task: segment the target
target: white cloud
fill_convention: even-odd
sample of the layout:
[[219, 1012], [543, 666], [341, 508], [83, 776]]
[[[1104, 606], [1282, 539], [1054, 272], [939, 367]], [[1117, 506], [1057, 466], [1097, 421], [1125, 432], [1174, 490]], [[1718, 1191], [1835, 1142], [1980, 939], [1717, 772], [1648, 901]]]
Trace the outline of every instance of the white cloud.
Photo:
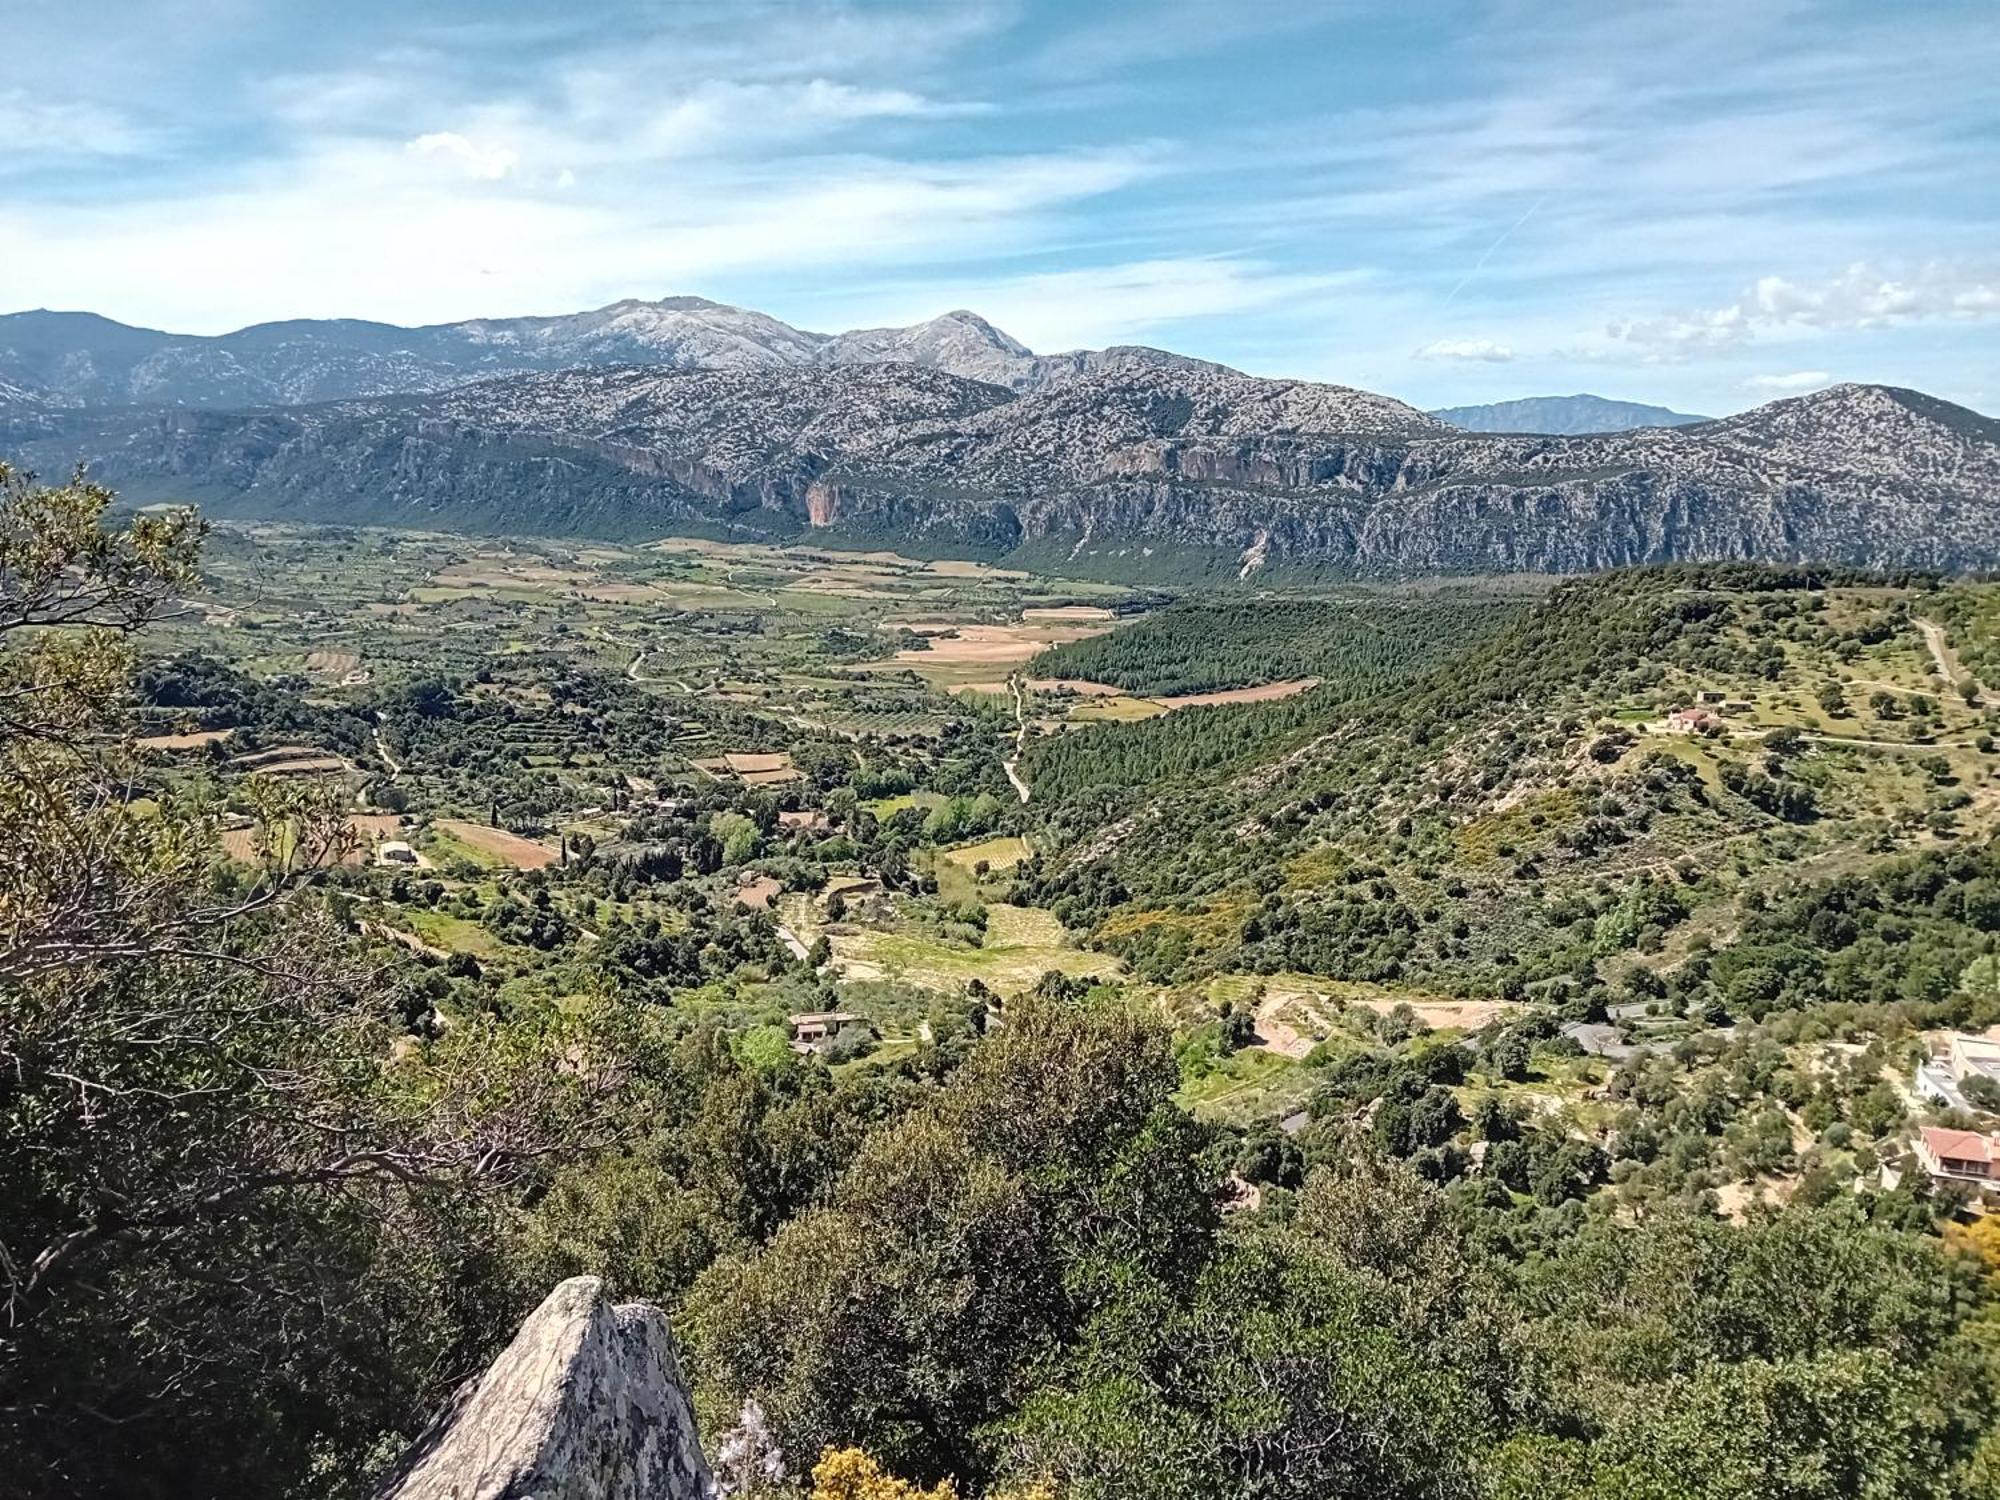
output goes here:
[[1833, 382], [1833, 377], [1826, 371], [1811, 370], [1779, 374], [1765, 374], [1752, 377], [1743, 382], [1744, 388], [1757, 393], [1774, 395], [1794, 393], [1818, 389]]
[[1489, 339], [1443, 339], [1432, 341], [1412, 351], [1412, 358], [1427, 360], [1444, 360], [1470, 362], [1504, 363], [1513, 360], [1515, 356], [1511, 347]]
[[408, 141], [404, 147], [407, 152], [420, 157], [440, 157], [458, 164], [470, 178], [482, 181], [497, 181], [509, 175], [519, 163], [519, 153], [507, 147], [482, 147], [458, 132], [444, 131], [425, 134]]
[[1774, 325], [1793, 324], [1829, 329], [1867, 327], [1903, 320], [1985, 316], [2000, 313], [2000, 273], [1982, 273], [1954, 265], [1930, 264], [1899, 276], [1858, 262], [1838, 276], [1816, 284], [1799, 284], [1774, 275], [1760, 279], [1742, 303], [1749, 321]]
[[[632, 296], [727, 289], [756, 274], [861, 271], [1024, 252], [1051, 236], [1051, 214], [1132, 182], [1150, 169], [1146, 157], [1124, 152], [1086, 152], [923, 163], [854, 157], [812, 157], [745, 168], [692, 164], [671, 176], [670, 189], [635, 204], [630, 174], [578, 170], [571, 188], [520, 168], [501, 178], [440, 180], [433, 159], [397, 145], [346, 142], [203, 195], [49, 210], [32, 223], [0, 217], [0, 261], [18, 305], [88, 305], [107, 314], [190, 332], [216, 332], [266, 318], [357, 315], [404, 323], [571, 308]], [[159, 277], [162, 266], [207, 268], [206, 277]], [[438, 147], [443, 159], [466, 163], [456, 148]]]
[[1774, 275], [1761, 277], [1732, 302], [1705, 311], [1615, 323], [1608, 330], [1611, 336], [1671, 357], [1689, 352], [1730, 348], [1753, 340], [1759, 332], [1793, 328], [1826, 331], [1865, 329], [1906, 322], [1952, 319], [1965, 320], [2000, 315], [2000, 273], [1949, 263], [1935, 262], [1895, 273], [1858, 261], [1840, 274], [1814, 282], [1801, 282]]

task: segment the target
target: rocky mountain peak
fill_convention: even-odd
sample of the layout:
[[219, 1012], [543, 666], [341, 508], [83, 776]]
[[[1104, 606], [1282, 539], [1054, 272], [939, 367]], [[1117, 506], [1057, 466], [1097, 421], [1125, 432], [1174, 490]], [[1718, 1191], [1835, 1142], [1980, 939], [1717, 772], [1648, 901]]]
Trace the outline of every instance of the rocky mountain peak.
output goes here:
[[934, 331], [942, 337], [961, 333], [1015, 354], [1030, 355], [1033, 351], [973, 311], [966, 309], [954, 309], [920, 324], [916, 328]]
[[2000, 421], [1917, 391], [1883, 385], [1845, 382], [1816, 392], [1773, 402], [1704, 428], [1735, 446], [1784, 462], [1912, 482], [1965, 484], [1980, 489], [2000, 485]]
[[910, 326], [855, 330], [831, 338], [818, 350], [815, 362], [827, 365], [860, 365], [895, 362], [935, 368], [960, 376], [1018, 389], [1038, 383], [1040, 359], [1027, 347], [976, 314], [961, 308]]

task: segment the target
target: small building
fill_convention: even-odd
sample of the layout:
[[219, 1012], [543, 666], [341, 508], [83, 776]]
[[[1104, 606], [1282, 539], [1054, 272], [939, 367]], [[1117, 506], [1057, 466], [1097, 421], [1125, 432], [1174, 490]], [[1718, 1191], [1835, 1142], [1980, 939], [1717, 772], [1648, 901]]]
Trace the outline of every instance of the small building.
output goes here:
[[408, 842], [397, 840], [384, 840], [377, 848], [376, 856], [379, 863], [387, 865], [396, 865], [415, 866], [420, 862], [417, 853]]
[[1918, 1133], [1915, 1155], [1934, 1183], [1961, 1183], [1990, 1191], [2000, 1186], [1995, 1174], [1996, 1157], [2000, 1157], [2000, 1139], [1976, 1132], [1924, 1126]]
[[1721, 727], [1721, 720], [1716, 714], [1705, 708], [1694, 707], [1675, 710], [1668, 715], [1667, 726], [1671, 731], [1690, 734], [1703, 733]]
[[1965, 1085], [1974, 1079], [1983, 1079], [2000, 1089], [2000, 1042], [1983, 1037], [1954, 1032], [1933, 1039], [1930, 1054], [1918, 1064], [1912, 1081], [1914, 1090], [1920, 1097], [1950, 1109], [1971, 1110], [1981, 1107], [1964, 1094]]
[[792, 1050], [803, 1053], [813, 1052], [840, 1035], [845, 1027], [866, 1024], [864, 1017], [845, 1012], [797, 1013], [788, 1017]]

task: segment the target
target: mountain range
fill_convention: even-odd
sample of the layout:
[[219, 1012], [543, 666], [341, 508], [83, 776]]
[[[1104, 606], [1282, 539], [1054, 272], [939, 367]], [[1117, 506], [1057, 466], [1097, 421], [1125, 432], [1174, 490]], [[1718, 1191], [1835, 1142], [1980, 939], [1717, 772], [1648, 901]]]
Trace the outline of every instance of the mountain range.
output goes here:
[[31, 311], [0, 316], [0, 382], [59, 406], [164, 405], [239, 408], [431, 391], [498, 376], [630, 363], [682, 370], [752, 371], [904, 362], [1025, 391], [1114, 361], [1201, 368], [1205, 362], [1138, 346], [1039, 356], [975, 314], [961, 309], [909, 327], [865, 329], [830, 335], [798, 329], [771, 316], [692, 296], [651, 301], [628, 300], [573, 315], [476, 320], [411, 328], [358, 320], [299, 320], [261, 324], [213, 337], [140, 329], [86, 312]]
[[410, 330], [357, 322], [268, 324], [211, 340], [152, 333], [81, 314], [21, 314], [0, 320], [0, 454], [55, 473], [83, 460], [134, 500], [197, 500], [217, 514], [483, 531], [637, 537], [674, 533], [875, 545], [1129, 579], [1396, 577], [1438, 573], [1569, 572], [1674, 560], [1753, 559], [1948, 569], [2000, 567], [2000, 422], [1911, 390], [1847, 384], [1719, 420], [1575, 435], [1472, 431], [1387, 397], [1340, 385], [1263, 378], [1157, 350], [1127, 347], [1040, 357], [971, 313], [827, 337], [702, 299], [668, 299], [559, 318], [481, 321]]
[[1679, 412], [1664, 407], [1610, 399], [1588, 394], [1564, 396], [1531, 397], [1486, 404], [1434, 409], [1431, 414], [1465, 431], [1573, 435], [1623, 431], [1646, 427], [1691, 425], [1713, 419]]

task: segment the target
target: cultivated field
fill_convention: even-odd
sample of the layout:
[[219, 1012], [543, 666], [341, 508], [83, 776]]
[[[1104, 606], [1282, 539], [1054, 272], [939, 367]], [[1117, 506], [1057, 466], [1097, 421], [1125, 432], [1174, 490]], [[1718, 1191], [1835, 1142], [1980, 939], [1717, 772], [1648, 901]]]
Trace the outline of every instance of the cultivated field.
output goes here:
[[559, 857], [558, 851], [546, 844], [486, 825], [455, 819], [439, 819], [433, 825], [434, 830], [441, 832], [454, 842], [468, 847], [485, 857], [486, 862], [504, 865], [519, 869], [541, 869], [556, 863]]

